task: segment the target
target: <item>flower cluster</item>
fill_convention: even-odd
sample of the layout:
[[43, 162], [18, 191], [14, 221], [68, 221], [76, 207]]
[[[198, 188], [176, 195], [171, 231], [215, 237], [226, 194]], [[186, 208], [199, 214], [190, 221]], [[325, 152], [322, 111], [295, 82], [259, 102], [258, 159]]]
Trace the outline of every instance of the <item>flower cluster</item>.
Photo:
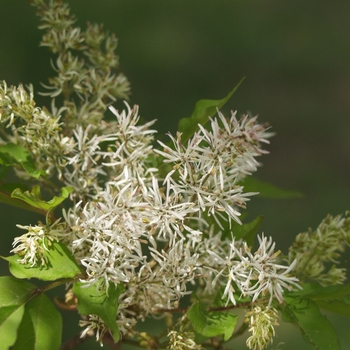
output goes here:
[[[175, 149], [165, 146], [166, 151], [154, 150], [150, 144], [151, 136], [154, 131], [144, 127], [135, 127], [136, 109], [129, 108], [119, 114], [116, 110], [112, 109], [118, 120], [117, 132], [106, 135], [106, 140], [113, 141], [108, 151], [97, 152], [104, 159], [109, 159], [109, 163], [103, 163], [111, 168], [114, 175], [106, 184], [105, 188], [98, 191], [89, 203], [80, 202], [64, 214], [72, 233], [68, 243], [74, 255], [84, 267], [87, 275], [85, 283], [92, 284], [103, 278], [106, 289], [112, 283], [125, 285], [126, 291], [120, 299], [119, 324], [124, 318], [125, 324], [120, 326], [121, 331], [130, 332], [130, 325], [150, 314], [158, 314], [159, 310], [177, 308], [182, 297], [190, 293], [189, 285], [196, 285], [198, 281], [203, 281], [207, 292], [211, 292], [221, 286], [225, 286], [223, 297], [235, 304], [241, 296], [250, 297], [253, 303], [261, 296], [267, 297], [266, 305], [270, 306], [274, 301], [283, 302], [283, 290], [298, 286], [296, 278], [289, 276], [295, 262], [288, 266], [282, 265], [271, 238], [259, 237], [259, 247], [253, 255], [245, 241], [234, 239], [235, 231], [231, 232], [232, 239], [222, 239], [219, 225], [211, 223], [209, 214], [221, 213], [217, 220], [220, 225], [232, 218], [232, 212], [237, 213], [237, 198], [231, 193], [230, 197], [224, 196], [233, 177], [237, 181], [249, 171], [253, 171], [254, 155], [261, 153], [259, 139], [266, 141], [267, 133], [245, 117], [239, 122], [233, 113], [230, 120], [226, 121], [220, 112], [220, 119], [226, 127], [220, 134], [217, 120], [212, 120], [213, 131], [201, 129], [189, 140], [187, 149], [181, 145], [180, 134]], [[231, 165], [226, 167], [217, 158], [227, 159], [228, 153], [221, 144], [216, 153], [213, 145], [206, 146], [204, 135], [222, 135], [231, 140], [230, 152], [235, 152], [234, 135], [243, 139], [239, 143], [239, 153]], [[172, 161], [176, 164], [165, 177], [162, 183], [157, 179], [158, 169], [147, 167], [147, 154], [161, 154], [166, 162]], [[220, 187], [222, 182], [224, 188], [219, 201], [215, 189]], [[234, 171], [235, 160], [245, 170]], [[238, 197], [244, 198], [243, 186], [239, 186]], [[198, 141], [193, 151], [194, 140]], [[249, 159], [245, 159], [244, 148]], [[251, 136], [243, 138], [242, 134]], [[227, 168], [231, 169], [228, 176]], [[212, 171], [216, 166], [218, 171]]]
[[252, 297], [253, 303], [260, 295], [269, 297], [268, 307], [275, 297], [281, 304], [283, 301], [283, 293], [284, 289], [290, 290], [294, 287], [299, 287], [297, 278], [290, 275], [296, 263], [296, 259], [288, 266], [282, 265], [278, 257], [280, 251], [274, 252], [275, 243], [270, 238], [258, 236], [259, 242], [259, 247], [256, 252], [252, 254], [246, 242], [243, 242], [238, 244], [234, 241], [230, 243], [230, 252], [226, 263], [227, 267], [220, 272], [226, 271], [228, 278], [223, 296], [228, 298], [235, 306], [236, 302], [234, 295], [235, 291], [234, 285], [242, 295]]
[[18, 260], [23, 264], [31, 264], [31, 267], [38, 265], [39, 261], [43, 267], [47, 262], [46, 253], [53, 241], [59, 241], [62, 237], [62, 232], [64, 232], [65, 223], [59, 223], [60, 219], [51, 225], [45, 225], [41, 223], [36, 226], [29, 226], [17, 225], [17, 227], [28, 231], [28, 232], [14, 239], [12, 252], [19, 255], [22, 259]]
[[253, 334], [247, 339], [246, 343], [249, 349], [258, 350], [265, 349], [269, 343], [272, 343], [275, 332], [274, 326], [278, 326], [278, 318], [279, 318], [277, 310], [273, 308], [264, 308], [257, 306], [250, 311], [246, 314], [246, 318], [245, 322], [249, 323], [249, 331]]
[[202, 349], [201, 345], [196, 344], [194, 340], [194, 334], [188, 333], [189, 332], [180, 333], [176, 331], [172, 331], [168, 334], [169, 340], [169, 344], [167, 348], [168, 349], [173, 350], [194, 349], [198, 349], [198, 350]]
[[[251, 334], [246, 343], [251, 350], [264, 349], [273, 339], [278, 318], [277, 307], [284, 302], [283, 293], [299, 287], [298, 279], [313, 279], [324, 285], [343, 282], [345, 275], [344, 270], [334, 267], [324, 274], [326, 262], [336, 263], [345, 243], [350, 244], [350, 218], [328, 217], [316, 231], [298, 236], [286, 259], [276, 250], [272, 238], [258, 234], [258, 248], [253, 250], [251, 237], [241, 231], [241, 211], [255, 192], [246, 191], [244, 179], [258, 169], [258, 157], [268, 152], [263, 148], [272, 134], [267, 126], [259, 124], [257, 118], [243, 115], [240, 119], [234, 111], [228, 118], [218, 109], [216, 117], [208, 117], [208, 125], [198, 125], [197, 131], [185, 138], [181, 133], [169, 136], [170, 142], [154, 142], [156, 131], [152, 129], [154, 121], [141, 125], [138, 106], [131, 107], [125, 101], [125, 109], [120, 111], [109, 105], [118, 98], [125, 100], [129, 93], [129, 83], [122, 73], [116, 73], [118, 58], [114, 53], [117, 43], [115, 36], [104, 32], [102, 26], [89, 24], [85, 31], [77, 27], [68, 7], [59, 0], [31, 0], [41, 19], [41, 29], [47, 31], [41, 43], [59, 56], [54, 65], [57, 75], [49, 80], [47, 88], [52, 101], [52, 112], [35, 106], [32, 87], [7, 87], [5, 82], [0, 84], [0, 146], [11, 144], [19, 145], [28, 152], [35, 168], [42, 171], [38, 180], [43, 186], [43, 192], [58, 193], [58, 183], [71, 187], [70, 203], [63, 211], [63, 219], [47, 220], [53, 224], [33, 226], [17, 226], [29, 232], [14, 239], [12, 252], [19, 255], [21, 263], [34, 266], [47, 264], [46, 253], [53, 240], [66, 244], [84, 273], [78, 276], [86, 286], [94, 285], [102, 288], [108, 298], [109, 285], [121, 285], [118, 303], [116, 323], [122, 336], [136, 336], [135, 326], [139, 320], [173, 311], [182, 311], [182, 299], [194, 291], [205, 298], [217, 297], [223, 307], [248, 306], [246, 317]], [[176, 324], [169, 322], [168, 340], [163, 345], [170, 349], [202, 349], [195, 342], [192, 326], [185, 312]], [[84, 328], [82, 337], [95, 333], [99, 342], [109, 329], [99, 315], [89, 315], [80, 323]], [[140, 343], [149, 348], [159, 340], [139, 332]], [[114, 119], [103, 120], [108, 105]], [[64, 101], [61, 109], [54, 107], [57, 96]], [[22, 179], [29, 175], [19, 167], [16, 174]], [[55, 217], [51, 206], [46, 218]]]
[[246, 200], [255, 193], [243, 193], [243, 187], [238, 183], [244, 177], [257, 170], [258, 163], [255, 157], [267, 152], [261, 149], [261, 143], [267, 143], [271, 133], [267, 132], [265, 127], [257, 123], [256, 117], [250, 118], [246, 115], [239, 122], [236, 117], [236, 112], [232, 112], [231, 119], [226, 119], [222, 113], [218, 111], [218, 118], [211, 119], [211, 131], [199, 125], [199, 129], [185, 146], [181, 141], [181, 133], [176, 138], [170, 135], [174, 147], [168, 146], [158, 141], [164, 147], [163, 151], [155, 151], [164, 157], [164, 162], [173, 164], [173, 170], [167, 174], [166, 180], [169, 179], [175, 191], [187, 197], [197, 201], [201, 210], [206, 211], [219, 222], [218, 216], [223, 212], [228, 215], [229, 220], [234, 220], [240, 223], [237, 207], [245, 207]]
[[[339, 215], [334, 217], [329, 215], [324, 219], [315, 231], [309, 230], [309, 232], [301, 233], [296, 237], [295, 241], [289, 250], [288, 259], [290, 263], [294, 258], [297, 262], [293, 270], [294, 274], [302, 280], [309, 280], [314, 281], [324, 286], [343, 283], [346, 279], [346, 269], [335, 266], [339, 263], [340, 253], [344, 251], [346, 245], [350, 246], [350, 214], [348, 211], [345, 218]], [[327, 269], [328, 264], [333, 264]]]
[[[50, 91], [45, 93], [54, 99], [58, 96], [64, 96], [65, 127], [69, 130], [73, 128], [78, 124], [85, 128], [90, 124], [98, 126], [103, 117], [106, 106], [118, 98], [127, 99], [130, 88], [129, 82], [122, 73], [117, 73], [118, 65], [118, 58], [115, 53], [117, 45], [117, 40], [114, 35], [104, 32], [101, 25], [88, 23], [85, 32], [79, 27], [74, 27], [76, 20], [70, 13], [69, 6], [57, 0], [51, 0], [48, 6], [44, 0], [32, 0], [32, 5], [36, 7], [41, 21], [39, 28], [46, 31], [42, 39], [41, 45], [49, 48], [50, 51], [58, 55], [54, 68], [58, 75], [49, 79], [49, 84], [44, 86]], [[75, 99], [81, 103], [75, 103]]]

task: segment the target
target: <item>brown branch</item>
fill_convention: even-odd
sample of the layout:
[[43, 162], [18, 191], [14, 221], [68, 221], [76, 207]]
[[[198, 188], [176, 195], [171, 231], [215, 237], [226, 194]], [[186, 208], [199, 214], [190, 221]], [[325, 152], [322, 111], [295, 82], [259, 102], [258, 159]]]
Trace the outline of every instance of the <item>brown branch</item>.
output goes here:
[[71, 338], [63, 344], [61, 345], [60, 350], [69, 350], [73, 349], [81, 344], [86, 341], [89, 337], [80, 338], [80, 334], [77, 334]]

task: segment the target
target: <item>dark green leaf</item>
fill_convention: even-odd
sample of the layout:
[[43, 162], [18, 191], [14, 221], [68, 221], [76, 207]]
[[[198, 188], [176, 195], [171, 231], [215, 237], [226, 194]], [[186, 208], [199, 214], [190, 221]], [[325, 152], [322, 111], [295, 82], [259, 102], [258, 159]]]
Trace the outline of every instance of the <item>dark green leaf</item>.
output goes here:
[[322, 315], [316, 303], [310, 299], [302, 298], [298, 296], [293, 296], [290, 292], [285, 298], [286, 304], [283, 310], [283, 319], [288, 322], [291, 322], [300, 329], [306, 342], [310, 343], [316, 350], [341, 350], [341, 349], [338, 337], [333, 327], [326, 317], [327, 316]]
[[29, 302], [26, 306], [22, 321], [18, 329], [18, 333], [19, 335], [12, 349], [13, 350], [55, 350], [60, 348], [62, 331], [62, 320], [60, 314], [50, 300], [45, 294], [40, 294]]
[[236, 325], [238, 316], [227, 312], [212, 311], [208, 312], [203, 304], [198, 302], [192, 306], [188, 312], [188, 318], [191, 322], [195, 332], [205, 337], [214, 337], [223, 334], [225, 342], [231, 337], [233, 332]]
[[248, 223], [240, 225], [239, 224], [235, 222], [232, 224], [232, 228], [231, 230], [233, 234], [233, 236], [237, 239], [241, 239], [245, 241], [246, 241], [249, 246], [253, 246], [254, 239], [261, 225], [264, 218], [261, 214], [252, 221]]
[[220, 109], [230, 98], [238, 88], [245, 78], [243, 78], [236, 86], [227, 96], [220, 100], [201, 100], [196, 103], [195, 108], [190, 118], [184, 118], [179, 121], [178, 127], [178, 131], [182, 133], [181, 141], [185, 144], [193, 135], [198, 129], [198, 124], [205, 125], [209, 119], [217, 113], [217, 109]]
[[62, 193], [61, 196], [54, 196], [51, 200], [47, 201], [42, 200], [41, 191], [39, 186], [35, 185], [30, 193], [29, 191], [22, 192], [19, 188], [13, 191], [11, 197], [19, 199], [36, 208], [42, 209], [46, 211], [49, 211], [57, 206], [63, 202], [69, 195], [73, 191], [73, 187], [64, 187], [61, 189]]
[[45, 171], [41, 170], [35, 170], [35, 164], [28, 150], [24, 147], [20, 145], [16, 144], [8, 143], [10, 144], [2, 145], [0, 147], [0, 164], [8, 166], [20, 166], [26, 171], [28, 175], [37, 179], [41, 175], [45, 175]]
[[336, 300], [320, 301], [316, 301], [317, 304], [321, 309], [329, 311], [343, 316], [350, 317], [350, 298], [346, 298], [348, 299], [340, 300]]
[[314, 300], [323, 300], [339, 298], [344, 297], [350, 297], [350, 284], [342, 285], [335, 285], [323, 287], [318, 284], [302, 284], [303, 290], [298, 291], [298, 295], [306, 296]]
[[116, 320], [119, 296], [124, 292], [124, 287], [121, 283], [116, 286], [114, 284], [110, 284], [107, 294], [102, 282], [101, 279], [99, 282], [89, 286], [80, 282], [76, 282], [73, 287], [73, 291], [78, 299], [78, 310], [80, 314], [85, 315], [94, 314], [99, 316], [104, 321], [111, 331], [113, 336], [114, 342], [117, 343], [119, 339], [119, 329]]
[[267, 198], [276, 199], [298, 198], [303, 197], [302, 193], [298, 192], [299, 191], [281, 189], [269, 183], [261, 181], [252, 176], [248, 176], [241, 183], [244, 187], [244, 192], [259, 192], [259, 196]]
[[9, 168], [1, 164], [0, 165], [0, 179], [3, 179], [6, 175], [8, 172]]
[[41, 262], [39, 262], [40, 265], [31, 267], [31, 264], [21, 264], [18, 260], [22, 258], [18, 255], [15, 255], [2, 258], [10, 262], [10, 271], [16, 278], [36, 278], [47, 281], [52, 281], [63, 278], [73, 278], [77, 275], [81, 274], [81, 271], [70, 251], [68, 249], [63, 243], [55, 242], [51, 242], [48, 248], [48, 251], [44, 250], [44, 254], [48, 262], [45, 266], [41, 266]]
[[318, 306], [322, 309], [336, 313], [343, 316], [350, 317], [350, 285], [336, 285], [325, 287], [315, 284], [302, 284], [303, 290], [297, 293], [300, 295], [302, 295], [316, 302]]

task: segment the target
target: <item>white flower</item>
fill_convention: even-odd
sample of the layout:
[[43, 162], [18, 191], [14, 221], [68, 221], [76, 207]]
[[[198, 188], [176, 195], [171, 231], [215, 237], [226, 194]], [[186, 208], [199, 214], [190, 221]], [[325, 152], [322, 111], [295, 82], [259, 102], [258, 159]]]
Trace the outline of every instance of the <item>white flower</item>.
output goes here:
[[36, 265], [40, 261], [42, 265], [46, 265], [47, 261], [46, 253], [53, 241], [57, 241], [61, 238], [66, 236], [65, 228], [65, 224], [60, 224], [58, 220], [51, 225], [40, 224], [36, 226], [29, 226], [15, 225], [21, 229], [27, 230], [28, 232], [14, 239], [12, 252], [19, 255], [22, 258], [17, 261], [23, 264], [31, 264], [32, 267]]
[[189, 140], [187, 145], [182, 144], [180, 132], [175, 139], [171, 134], [172, 148], [159, 141], [164, 150], [154, 150], [164, 157], [164, 162], [173, 163], [173, 168], [166, 177], [165, 181], [170, 181], [175, 191], [195, 202], [202, 211], [208, 210], [208, 214], [213, 215], [220, 225], [219, 217], [225, 212], [229, 220], [240, 223], [238, 207], [244, 207], [248, 197], [256, 193], [243, 193], [243, 187], [238, 183], [245, 176], [250, 174], [257, 169], [258, 163], [254, 158], [266, 152], [259, 147], [261, 142], [268, 143], [267, 138], [271, 136], [264, 127], [256, 123], [256, 117], [250, 119], [246, 116], [238, 122], [233, 112], [230, 120], [226, 120], [219, 111], [219, 119], [211, 119], [211, 130], [206, 130], [203, 126], [199, 125], [200, 130]]
[[86, 327], [81, 333], [80, 338], [83, 338], [88, 335], [91, 336], [95, 334], [97, 343], [99, 341], [102, 348], [103, 344], [103, 338], [106, 332], [110, 332], [108, 327], [100, 317], [96, 315], [88, 315], [88, 316], [87, 320], [80, 320], [79, 322], [79, 326], [82, 327]]
[[260, 296], [269, 295], [269, 302], [269, 307], [275, 297], [281, 304], [284, 300], [283, 295], [284, 288], [290, 290], [294, 287], [302, 288], [298, 284], [298, 278], [289, 275], [295, 265], [295, 260], [290, 266], [286, 266], [279, 264], [277, 258], [281, 251], [274, 252], [275, 243], [273, 242], [271, 236], [268, 240], [265, 236], [259, 237], [259, 248], [253, 255], [245, 242], [238, 247], [234, 241], [229, 245], [231, 246], [230, 259], [228, 263], [228, 277], [229, 277], [223, 297], [227, 295], [230, 300], [235, 304], [234, 300], [232, 282], [236, 285], [241, 293], [245, 296], [251, 296], [253, 303]]

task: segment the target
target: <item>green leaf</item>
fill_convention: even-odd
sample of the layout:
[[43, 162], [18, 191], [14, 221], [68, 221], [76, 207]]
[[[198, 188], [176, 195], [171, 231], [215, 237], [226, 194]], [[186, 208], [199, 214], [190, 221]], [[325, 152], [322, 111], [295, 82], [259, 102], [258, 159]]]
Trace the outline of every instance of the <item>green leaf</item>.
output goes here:
[[19, 280], [13, 277], [9, 276], [2, 276], [0, 279], [0, 325], [17, 309], [25, 303], [29, 296], [36, 287], [36, 286], [28, 282]]
[[34, 185], [31, 192], [27, 191], [23, 192], [18, 188], [13, 191], [11, 197], [19, 199], [36, 208], [42, 209], [46, 211], [49, 211], [57, 206], [63, 202], [69, 195], [74, 189], [71, 187], [63, 187], [61, 190], [61, 196], [54, 196], [51, 200], [47, 201], [42, 200], [41, 191], [40, 186]]
[[322, 309], [338, 314], [343, 316], [350, 317], [350, 285], [336, 285], [325, 287], [315, 284], [307, 284], [302, 286], [303, 290], [297, 293], [300, 295], [301, 294], [316, 302], [318, 306]]
[[21, 200], [14, 198], [11, 197], [11, 193], [16, 189], [19, 188], [23, 191], [27, 191], [27, 187], [25, 185], [18, 183], [8, 183], [0, 185], [0, 202], [19, 208], [26, 210], [32, 211], [38, 213], [38, 212], [43, 213], [39, 210], [26, 203]]
[[253, 245], [254, 239], [264, 219], [263, 215], [259, 215], [252, 221], [248, 223], [240, 225], [236, 222], [232, 223], [232, 227], [231, 232], [232, 230], [233, 235], [237, 240], [241, 239], [247, 242], [247, 243], [251, 248]]
[[286, 302], [282, 315], [285, 321], [290, 322], [300, 329], [306, 342], [310, 343], [316, 350], [341, 350], [341, 349], [338, 337], [333, 327], [326, 317], [327, 316], [322, 315], [316, 303], [310, 299], [302, 298], [298, 296], [294, 296], [290, 293], [284, 297]]
[[115, 343], [118, 343], [120, 337], [119, 330], [116, 320], [119, 296], [125, 291], [124, 287], [121, 283], [116, 286], [113, 284], [109, 284], [108, 294], [103, 286], [103, 281], [101, 280], [93, 285], [87, 286], [86, 283], [76, 282], [73, 287], [73, 291], [78, 299], [78, 310], [80, 314], [85, 315], [94, 314], [99, 316], [104, 321], [111, 331]]
[[195, 331], [202, 336], [207, 337], [214, 337], [223, 334], [225, 342], [231, 337], [237, 322], [237, 316], [228, 312], [207, 311], [205, 306], [201, 303], [197, 302], [189, 309], [188, 314], [188, 319], [190, 320]]
[[24, 147], [20, 145], [16, 144], [8, 143], [10, 144], [2, 145], [0, 147], [0, 164], [7, 166], [20, 166], [26, 171], [28, 175], [37, 179], [42, 175], [47, 174], [42, 170], [35, 170], [35, 164], [28, 150]]
[[81, 274], [81, 271], [72, 254], [64, 244], [59, 242], [51, 242], [51, 246], [48, 246], [48, 251], [44, 250], [44, 254], [48, 261], [45, 266], [36, 266], [31, 267], [31, 264], [23, 264], [18, 261], [21, 257], [17, 254], [9, 257], [2, 257], [10, 263], [10, 271], [16, 278], [36, 278], [47, 281], [52, 281], [63, 278], [73, 278], [77, 275]]
[[205, 125], [209, 119], [211, 117], [217, 113], [217, 109], [220, 109], [230, 98], [238, 88], [245, 78], [243, 78], [236, 86], [227, 96], [220, 100], [200, 100], [196, 103], [195, 108], [192, 114], [189, 118], [184, 118], [179, 121], [178, 127], [178, 131], [182, 133], [181, 141], [185, 144], [188, 139], [192, 137], [195, 132], [199, 129], [197, 124]]
[[11, 350], [55, 350], [60, 348], [62, 331], [62, 319], [60, 314], [50, 300], [45, 294], [40, 294], [29, 302], [26, 306], [22, 321], [18, 329], [19, 336]]
[[269, 183], [261, 181], [252, 176], [248, 176], [241, 183], [244, 187], [244, 192], [259, 192], [259, 196], [267, 198], [276, 199], [298, 198], [303, 197], [303, 194], [297, 191], [281, 189]]
[[22, 305], [19, 307], [14, 311], [9, 316], [0, 326], [0, 344], [1, 344], [0, 348], [3, 349], [9, 349], [15, 342], [17, 338], [17, 331], [20, 324], [22, 320], [25, 308], [24, 305]]

